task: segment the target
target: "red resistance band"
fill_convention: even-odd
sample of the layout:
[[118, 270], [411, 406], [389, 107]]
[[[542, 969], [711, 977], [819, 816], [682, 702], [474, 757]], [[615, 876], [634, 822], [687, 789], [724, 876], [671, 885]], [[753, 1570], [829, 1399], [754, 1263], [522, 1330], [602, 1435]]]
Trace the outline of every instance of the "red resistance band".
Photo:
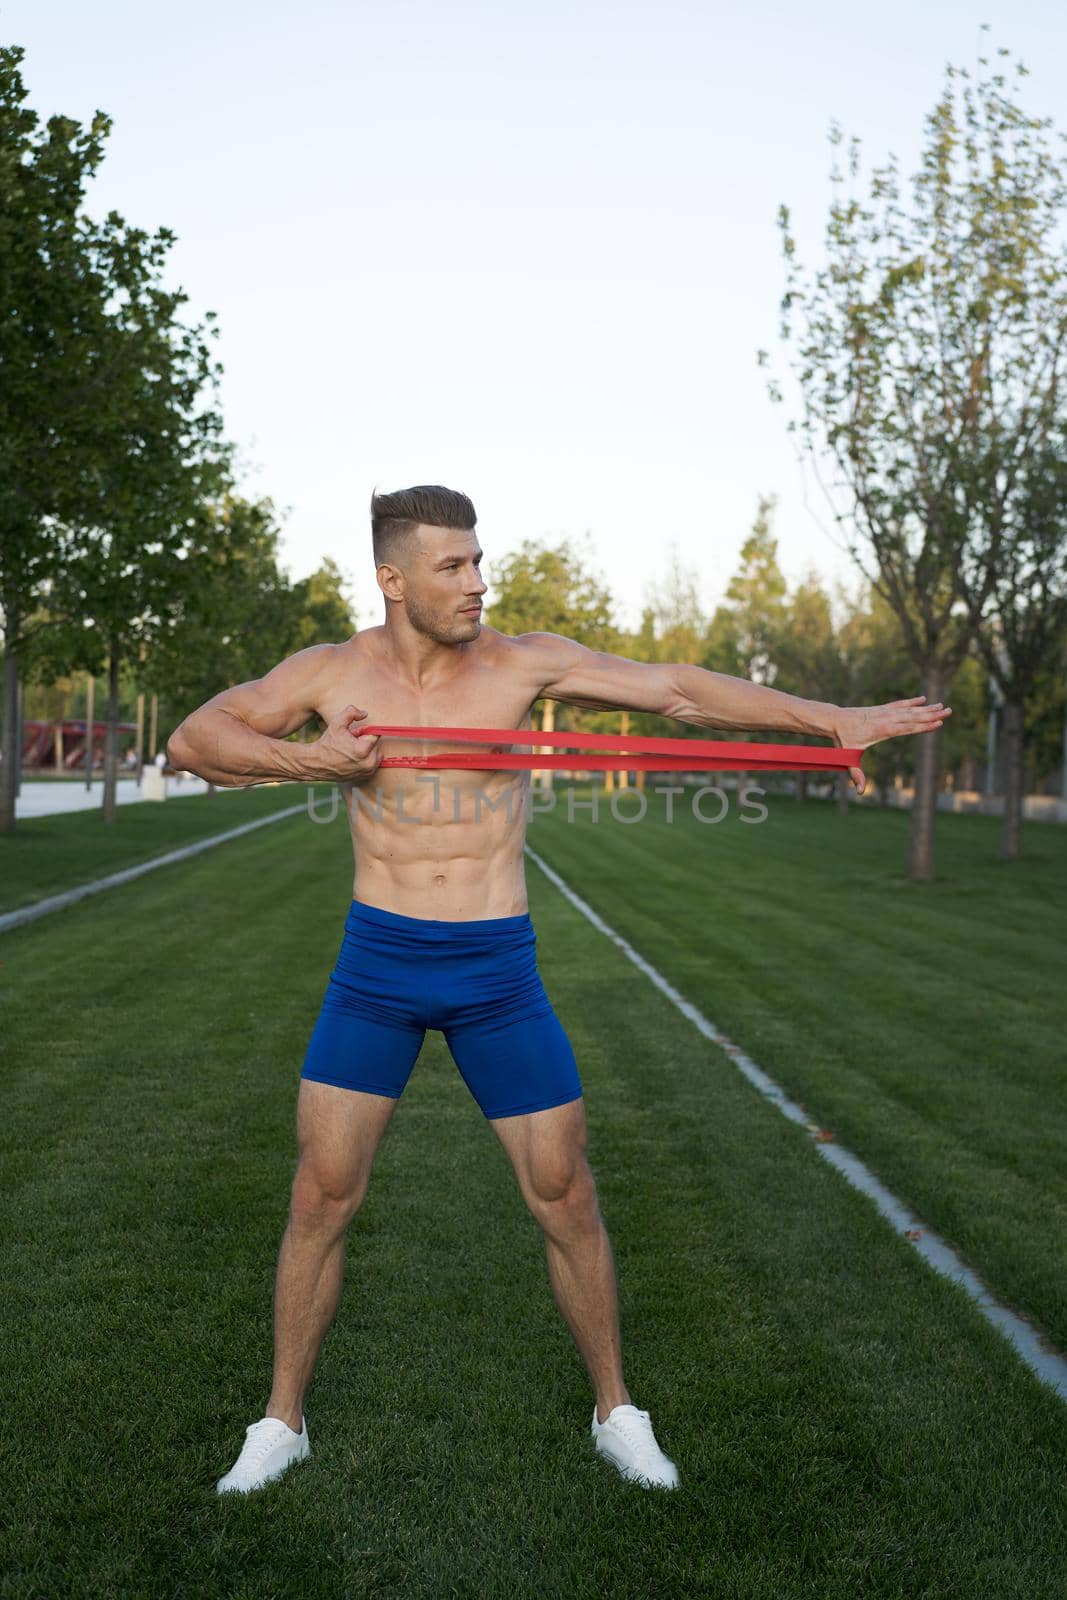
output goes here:
[[[363, 728], [358, 736], [371, 735], [420, 741], [437, 740], [477, 743], [499, 743], [531, 749], [529, 754], [462, 752], [442, 752], [431, 755], [388, 756], [379, 763], [383, 767], [410, 767], [426, 769], [539, 769], [664, 771], [729, 770], [846, 771], [861, 764], [861, 749], [785, 744], [773, 744], [517, 729], [372, 725]], [[586, 746], [611, 754], [536, 754], [532, 746]]]

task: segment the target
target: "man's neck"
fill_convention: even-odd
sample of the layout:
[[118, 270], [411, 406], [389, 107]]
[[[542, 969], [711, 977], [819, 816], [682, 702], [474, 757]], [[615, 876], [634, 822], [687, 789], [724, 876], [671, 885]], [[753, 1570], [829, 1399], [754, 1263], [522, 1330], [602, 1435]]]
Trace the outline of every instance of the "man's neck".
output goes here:
[[478, 640], [443, 643], [419, 632], [406, 622], [399, 626], [392, 624], [388, 614], [383, 629], [383, 646], [385, 657], [398, 680], [406, 687], [417, 693], [425, 693], [446, 682], [455, 675]]

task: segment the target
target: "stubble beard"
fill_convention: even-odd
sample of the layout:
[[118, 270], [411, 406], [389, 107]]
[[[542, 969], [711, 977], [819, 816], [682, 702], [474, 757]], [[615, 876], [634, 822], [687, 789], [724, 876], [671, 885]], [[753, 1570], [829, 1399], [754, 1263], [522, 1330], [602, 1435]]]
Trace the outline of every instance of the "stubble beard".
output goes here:
[[479, 635], [481, 623], [480, 615], [465, 617], [455, 614], [443, 616], [423, 606], [409, 594], [403, 602], [408, 620], [414, 630], [440, 644], [452, 644], [470, 641]]

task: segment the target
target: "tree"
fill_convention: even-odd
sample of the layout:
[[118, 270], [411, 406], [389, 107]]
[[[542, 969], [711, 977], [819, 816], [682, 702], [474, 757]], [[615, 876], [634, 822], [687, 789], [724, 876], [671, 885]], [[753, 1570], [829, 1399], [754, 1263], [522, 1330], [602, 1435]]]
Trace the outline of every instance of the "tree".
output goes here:
[[999, 853], [1002, 858], [1017, 858], [1021, 847], [1021, 823], [1026, 780], [1027, 706], [1050, 669], [1058, 683], [1067, 669], [1067, 456], [1067, 423], [1060, 419], [1049, 426], [1045, 442], [1035, 444], [1019, 464], [1000, 502], [987, 512], [1001, 536], [1002, 550], [994, 576], [991, 620], [982, 616], [967, 573], [963, 579], [964, 593], [974, 618], [977, 648], [990, 675], [996, 680], [1003, 698], [1004, 806]]
[[21, 657], [31, 650], [40, 670], [98, 669], [106, 656], [109, 676], [105, 819], [114, 819], [119, 671], [124, 652], [143, 645], [159, 622], [195, 502], [220, 478], [226, 459], [219, 413], [201, 402], [203, 388], [218, 377], [205, 340], [211, 320], [189, 327], [178, 316], [187, 296], [163, 289], [162, 272], [174, 236], [165, 228], [150, 236], [112, 212], [96, 223], [81, 211], [85, 187], [101, 161], [110, 121], [99, 112], [87, 131], [68, 118], [52, 117], [41, 135], [36, 114], [26, 108], [17, 48], [0, 50], [0, 344], [0, 595], [5, 643], [3, 757], [0, 766], [0, 832], [14, 829], [16, 710]]
[[640, 660], [699, 664], [706, 649], [707, 619], [700, 596], [697, 570], [681, 563], [676, 545], [672, 544], [664, 573], [647, 584], [641, 636], [646, 640]]
[[781, 634], [787, 585], [777, 562], [777, 542], [771, 533], [771, 516], [776, 502], [773, 497], [760, 497], [752, 531], [742, 547], [739, 567], [727, 586], [726, 601], [734, 620], [733, 635], [740, 662], [740, 675], [755, 682], [773, 686], [775, 679], [775, 648]]
[[[875, 586], [862, 582], [857, 593], [851, 597], [842, 587], [839, 591], [841, 607], [847, 613], [837, 630], [837, 649], [844, 662], [853, 703], [882, 703], [888, 700], [907, 698], [913, 682], [913, 668], [901, 625], [893, 608]], [[895, 777], [914, 773], [914, 750], [898, 741], [882, 741], [864, 755], [873, 786], [881, 805], [887, 804], [888, 790]]]
[[[835, 627], [830, 598], [814, 568], [784, 602], [776, 619], [777, 630], [769, 648], [775, 668], [773, 686], [803, 698], [843, 704], [847, 673]], [[795, 793], [798, 801], [806, 798], [809, 773], [797, 772]]]
[[[485, 616], [490, 625], [509, 635], [531, 632], [561, 633], [598, 650], [617, 650], [620, 636], [614, 620], [612, 596], [603, 581], [568, 538], [554, 545], [531, 539], [495, 564], [492, 587], [496, 595]], [[552, 731], [555, 726], [555, 702], [547, 696], [542, 703], [542, 731]], [[551, 783], [551, 773], [534, 771], [534, 783]]]
[[0, 751], [0, 832], [14, 831], [18, 704], [21, 659], [35, 632], [31, 618], [52, 620], [38, 605], [42, 591], [62, 563], [63, 543], [55, 522], [82, 502], [87, 465], [96, 448], [110, 370], [100, 346], [106, 296], [96, 252], [100, 235], [80, 212], [85, 185], [101, 161], [109, 120], [98, 112], [87, 129], [63, 116], [53, 116], [42, 131], [36, 113], [28, 108], [20, 66], [23, 50], [0, 46], [0, 373], [0, 623], [4, 634], [3, 729]]
[[[509, 635], [542, 631], [563, 634], [598, 650], [616, 650], [620, 636], [614, 620], [613, 601], [607, 586], [570, 540], [564, 539], [554, 545], [530, 539], [495, 565], [493, 576], [494, 599], [485, 616], [490, 625]], [[545, 700], [542, 726], [547, 730], [553, 726], [553, 703]]]
[[345, 592], [346, 576], [332, 558], [325, 558], [317, 570], [296, 584], [293, 589], [297, 641], [293, 648], [300, 649], [321, 643], [340, 643], [357, 630], [350, 600]]
[[[940, 702], [988, 607], [1004, 546], [1006, 504], [1018, 472], [1060, 405], [1067, 312], [1061, 250], [1054, 239], [1066, 195], [1063, 173], [1041, 134], [1048, 123], [1029, 117], [1005, 95], [1003, 73], [978, 77], [949, 66], [943, 95], [927, 119], [925, 148], [906, 209], [895, 156], [873, 171], [868, 202], [841, 194], [831, 204], [826, 236], [827, 266], [812, 276], [800, 270], [787, 206], [778, 212], [788, 280], [782, 304], [782, 338], [788, 343], [800, 323], [793, 369], [801, 391], [801, 419], [789, 423], [816, 469], [827, 458], [834, 476], [825, 489], [857, 565], [894, 610], [928, 701]], [[918, 741], [915, 802], [910, 827], [908, 875], [916, 880], [934, 877], [934, 838], [941, 730]], [[860, 174], [860, 141], [850, 140], [849, 178]], [[839, 190], [845, 178], [835, 165], [831, 180]], [[783, 397], [777, 380], [770, 384], [772, 400]], [[835, 125], [830, 141], [843, 142]]]
[[[760, 496], [752, 530], [742, 546], [738, 568], [728, 582], [724, 603], [718, 607], [705, 634], [704, 667], [772, 686], [777, 672], [773, 657], [782, 626], [786, 585], [777, 561], [777, 541], [772, 537], [770, 521], [775, 502], [774, 497]], [[739, 789], [744, 787], [746, 774], [738, 770], [736, 779]], [[769, 736], [762, 742], [782, 742], [778, 737]]]
[[537, 631], [561, 633], [597, 649], [611, 649], [617, 637], [611, 594], [600, 576], [588, 565], [585, 556], [566, 538], [554, 545], [531, 539], [495, 563], [492, 584], [495, 599], [487, 612], [487, 622], [508, 635]]
[[1066, 626], [1060, 637], [1050, 649], [1048, 658], [1027, 701], [1027, 713], [1024, 734], [1028, 759], [1030, 783], [1035, 784], [1052, 776], [1058, 780], [1061, 794], [1067, 801], [1067, 787], [1063, 786], [1064, 770], [1067, 763], [1067, 632]]
[[117, 730], [120, 669], [124, 659], [142, 659], [167, 628], [170, 611], [179, 604], [187, 559], [204, 499], [227, 481], [230, 450], [222, 438], [222, 416], [211, 403], [220, 371], [207, 342], [215, 336], [212, 313], [201, 323], [186, 323], [180, 314], [189, 297], [182, 290], [167, 290], [161, 280], [175, 235], [163, 228], [152, 237], [111, 215], [121, 232], [113, 232], [106, 251], [110, 297], [104, 339], [112, 372], [107, 405], [108, 428], [92, 467], [91, 490], [73, 530], [71, 546], [55, 580], [55, 600], [63, 616], [93, 623], [91, 633], [75, 626], [66, 633], [77, 663], [94, 671], [102, 652], [108, 675], [107, 726], [102, 814], [108, 824], [116, 819]]
[[975, 644], [971, 648], [957, 669], [948, 688], [954, 713], [944, 730], [943, 751], [945, 771], [953, 775], [954, 786], [974, 790], [978, 781], [978, 764], [984, 753], [987, 740], [990, 704], [988, 675]]
[[232, 491], [201, 508], [197, 539], [184, 564], [181, 597], [149, 658], [146, 678], [180, 717], [228, 687], [263, 676], [279, 660], [314, 643], [340, 643], [355, 631], [340, 569], [328, 559], [309, 577], [293, 584], [279, 566], [280, 526], [271, 500], [249, 501]]

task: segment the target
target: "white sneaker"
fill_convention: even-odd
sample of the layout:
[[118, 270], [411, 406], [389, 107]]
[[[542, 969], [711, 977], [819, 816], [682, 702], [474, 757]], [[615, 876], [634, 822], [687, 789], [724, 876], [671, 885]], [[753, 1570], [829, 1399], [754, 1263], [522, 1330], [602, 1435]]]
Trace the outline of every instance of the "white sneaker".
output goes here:
[[595, 1406], [591, 1430], [597, 1451], [613, 1463], [624, 1478], [636, 1481], [650, 1487], [674, 1488], [680, 1484], [679, 1473], [674, 1463], [661, 1450], [654, 1436], [648, 1413], [628, 1403], [615, 1406], [603, 1423], [598, 1421]]
[[259, 1487], [281, 1475], [291, 1463], [305, 1459], [310, 1453], [306, 1417], [302, 1416], [302, 1430], [298, 1433], [278, 1418], [266, 1416], [247, 1427], [245, 1443], [234, 1466], [216, 1483], [219, 1494], [229, 1491], [246, 1492]]

